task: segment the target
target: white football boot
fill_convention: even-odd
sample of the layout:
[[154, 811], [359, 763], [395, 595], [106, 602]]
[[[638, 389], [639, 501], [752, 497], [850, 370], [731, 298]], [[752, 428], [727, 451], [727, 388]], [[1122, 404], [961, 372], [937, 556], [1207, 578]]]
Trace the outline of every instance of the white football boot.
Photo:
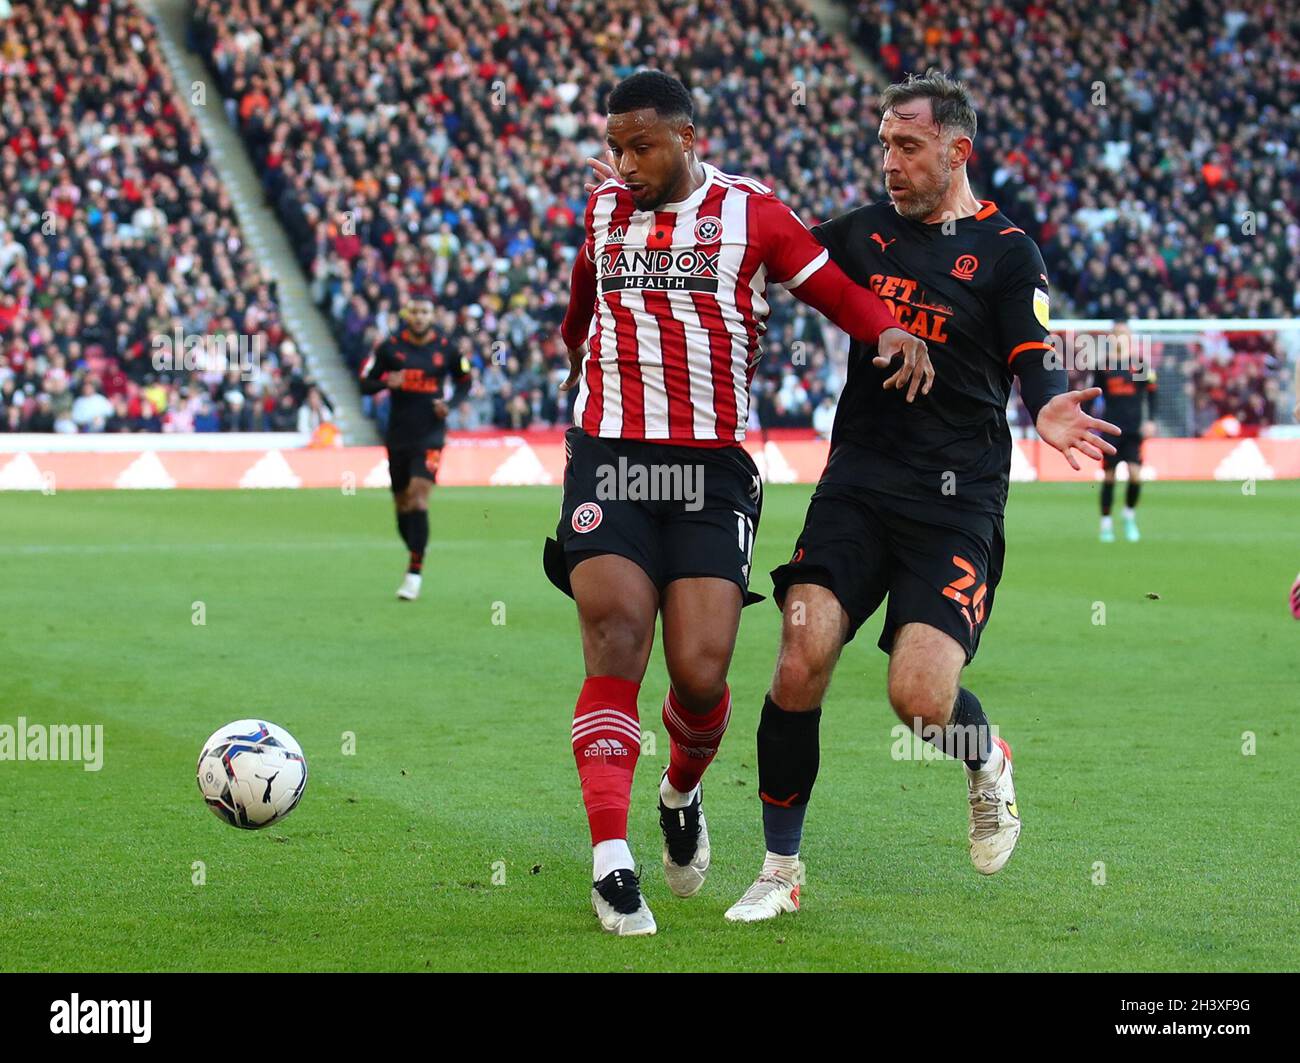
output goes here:
[[418, 599], [422, 582], [421, 574], [408, 572], [396, 593], [398, 600], [413, 601]]
[[801, 862], [793, 873], [765, 868], [744, 895], [725, 912], [725, 919], [730, 922], [756, 922], [774, 918], [784, 913], [797, 913], [799, 909], [800, 886], [804, 876], [804, 866]]
[[666, 807], [661, 797], [659, 804], [660, 826], [664, 836], [663, 863], [665, 878], [673, 894], [684, 898], [694, 896], [703, 886], [710, 865], [711, 851], [707, 825], [702, 812], [702, 787], [697, 787], [695, 798], [688, 807], [678, 809]]
[[644, 936], [656, 934], [656, 922], [640, 891], [638, 876], [631, 869], [619, 869], [611, 872], [593, 885], [591, 896], [592, 905], [603, 930], [621, 936]]
[[1006, 864], [1014, 851], [1021, 829], [1021, 825], [1012, 778], [1012, 764], [1011, 749], [1001, 737], [994, 739], [994, 747], [986, 767], [978, 771], [967, 770], [970, 811], [969, 816], [970, 857], [977, 871], [986, 875], [994, 874]]

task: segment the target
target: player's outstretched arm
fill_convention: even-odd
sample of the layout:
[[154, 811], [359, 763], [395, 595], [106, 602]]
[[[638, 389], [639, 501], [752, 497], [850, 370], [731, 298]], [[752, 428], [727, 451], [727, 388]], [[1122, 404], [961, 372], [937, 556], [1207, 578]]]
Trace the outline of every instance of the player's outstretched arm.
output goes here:
[[1101, 388], [1093, 388], [1064, 392], [1053, 397], [1038, 411], [1035, 422], [1039, 437], [1062, 453], [1073, 469], [1079, 470], [1080, 466], [1072, 451], [1076, 450], [1088, 457], [1100, 461], [1106, 454], [1116, 454], [1116, 448], [1098, 433], [1103, 432], [1118, 436], [1122, 430], [1113, 424], [1093, 417], [1084, 412], [1084, 405], [1091, 403], [1101, 394]]
[[900, 328], [884, 301], [873, 291], [855, 284], [831, 258], [829, 252], [790, 208], [772, 196], [751, 198], [750, 230], [762, 233], [762, 258], [771, 278], [860, 342], [878, 346], [872, 363], [884, 369], [901, 356], [903, 362], [884, 383], [884, 388], [908, 389], [906, 401], [912, 402], [918, 393], [928, 395], [935, 375], [925, 342]]
[[935, 374], [926, 343], [895, 324], [893, 317], [876, 294], [853, 283], [836, 264], [829, 260], [808, 279], [797, 287], [788, 287], [792, 294], [822, 314], [855, 339], [876, 346], [878, 351], [871, 361], [879, 368], [887, 368], [901, 357], [897, 370], [883, 382], [883, 389], [907, 389], [906, 401], [912, 403], [918, 393], [925, 395], [931, 391]]
[[999, 335], [1010, 350], [1008, 360], [1012, 371], [1019, 379], [1021, 396], [1041, 439], [1060, 452], [1074, 470], [1081, 470], [1074, 450], [1095, 461], [1116, 453], [1116, 448], [1098, 433], [1122, 434], [1116, 425], [1089, 415], [1086, 411], [1102, 394], [1101, 387], [1092, 386], [1079, 390], [1068, 390], [1068, 374], [1055, 358], [1050, 329], [1050, 300], [1046, 268], [1036, 245], [1022, 235], [998, 262], [1000, 292], [996, 303]]
[[925, 342], [899, 327], [885, 303], [872, 291], [854, 283], [830, 257], [828, 252], [790, 210], [778, 203], [775, 215], [776, 262], [768, 263], [774, 277], [784, 276], [803, 259], [807, 263], [783, 284], [793, 295], [825, 316], [854, 339], [878, 347], [872, 363], [886, 369], [898, 358], [902, 359], [895, 372], [883, 382], [884, 389], [906, 389], [909, 404], [919, 394], [928, 394], [933, 384], [935, 373]]

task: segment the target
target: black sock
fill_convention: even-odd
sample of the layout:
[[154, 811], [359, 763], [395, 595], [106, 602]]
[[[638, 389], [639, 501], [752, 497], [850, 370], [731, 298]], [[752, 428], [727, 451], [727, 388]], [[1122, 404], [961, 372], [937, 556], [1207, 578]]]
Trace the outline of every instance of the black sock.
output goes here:
[[949, 723], [940, 733], [937, 728], [928, 728], [921, 737], [950, 756], [964, 761], [969, 768], [976, 770], [984, 766], [990, 755], [990, 726], [979, 699], [970, 691], [960, 687]]
[[416, 510], [408, 513], [410, 531], [408, 546], [410, 550], [410, 561], [408, 572], [418, 574], [422, 571], [422, 564], [429, 536], [428, 510]]
[[1127, 507], [1131, 509], [1136, 507], [1139, 498], [1141, 487], [1141, 482], [1131, 478], [1127, 483], [1125, 500]]
[[399, 534], [409, 551], [411, 547], [411, 524], [410, 519], [414, 513], [399, 511], [396, 518]]
[[1112, 508], [1115, 490], [1115, 485], [1113, 481], [1103, 481], [1101, 489], [1101, 512], [1103, 516], [1110, 516]]
[[758, 751], [759, 786], [766, 846], [770, 852], [785, 855], [796, 855], [799, 849], [806, 808], [819, 768], [819, 726], [821, 707], [805, 712], [788, 712], [781, 709], [768, 694], [765, 699], [760, 720], [757, 743]]

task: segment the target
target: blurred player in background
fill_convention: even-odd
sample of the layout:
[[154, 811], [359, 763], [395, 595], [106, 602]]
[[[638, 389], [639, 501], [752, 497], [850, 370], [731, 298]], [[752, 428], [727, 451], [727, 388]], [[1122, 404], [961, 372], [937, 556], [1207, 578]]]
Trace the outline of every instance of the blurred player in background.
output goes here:
[[[671, 741], [670, 762], [658, 788], [665, 877], [674, 894], [690, 897], [702, 887], [711, 857], [699, 783], [727, 729], [732, 704], [726, 680], [742, 608], [748, 599], [750, 561], [761, 508], [760, 473], [743, 447], [752, 375], [759, 359], [769, 281], [781, 284], [863, 343], [875, 345], [882, 387], [905, 390], [909, 402], [933, 377], [923, 342], [899, 328], [879, 297], [849, 281], [792, 211], [756, 181], [723, 173], [697, 159], [691, 97], [679, 79], [645, 70], [622, 81], [609, 95], [607, 135], [616, 175], [595, 188], [586, 208], [586, 241], [575, 257], [570, 305], [562, 330], [572, 369], [564, 388], [579, 387], [573, 426], [566, 434], [567, 463], [557, 540], [548, 540], [544, 561], [549, 578], [577, 602], [586, 673], [573, 718], [572, 740], [593, 847], [592, 905], [604, 930], [621, 935], [653, 934], [657, 925], [643, 897], [628, 840], [628, 807], [641, 738], [637, 701], [660, 613], [670, 687], [661, 717]], [[688, 488], [649, 498], [607, 488], [617, 469]]]
[[1117, 367], [1095, 370], [1091, 383], [1103, 393], [1093, 409], [1121, 428], [1123, 434], [1115, 454], [1107, 454], [1103, 462], [1103, 481], [1101, 491], [1100, 542], [1115, 542], [1112, 514], [1117, 465], [1126, 463], [1128, 476], [1123, 514], [1126, 539], [1132, 543], [1140, 540], [1136, 511], [1141, 489], [1141, 448], [1145, 438], [1154, 433], [1154, 399], [1156, 388], [1155, 372], [1138, 355], [1130, 328], [1125, 324], [1117, 322], [1113, 333]]
[[423, 562], [429, 536], [428, 504], [445, 440], [445, 424], [449, 406], [444, 397], [447, 378], [454, 382], [453, 406], [467, 396], [471, 379], [469, 364], [453, 350], [448, 340], [432, 330], [434, 309], [431, 297], [422, 293], [410, 299], [399, 313], [404, 326], [397, 334], [382, 340], [360, 369], [360, 390], [369, 396], [385, 389], [390, 391], [391, 403], [385, 440], [399, 533], [408, 550], [408, 570], [397, 592], [398, 600], [413, 601], [420, 595]]
[[1115, 449], [1093, 432], [1118, 430], [1082, 412], [1100, 391], [1067, 391], [1065, 371], [1050, 366], [1048, 281], [1038, 247], [991, 203], [974, 198], [966, 172], [976, 132], [976, 114], [964, 87], [939, 73], [892, 86], [881, 97], [883, 174], [890, 202], [859, 208], [812, 230], [849, 277], [877, 289], [906, 328], [928, 340], [938, 375], [932, 392], [907, 409], [878, 383], [881, 373], [862, 341], [854, 342], [829, 454], [790, 562], [771, 573], [784, 622], [773, 682], [761, 712], [758, 739], [759, 794], [767, 854], [755, 884], [726, 913], [727, 920], [751, 922], [798, 910], [802, 872], [799, 856], [805, 813], [818, 771], [820, 710], [842, 648], [889, 598], [879, 647], [889, 654], [888, 697], [895, 712], [917, 735], [966, 765], [970, 859], [979, 872], [992, 875], [1010, 858], [1021, 830], [1008, 745], [991, 731], [981, 700], [961, 685], [962, 670], [973, 659], [992, 610], [1004, 557], [1004, 517], [1012, 448], [1006, 414], [1015, 375], [1040, 436], [1078, 469], [1072, 450], [1098, 460]]

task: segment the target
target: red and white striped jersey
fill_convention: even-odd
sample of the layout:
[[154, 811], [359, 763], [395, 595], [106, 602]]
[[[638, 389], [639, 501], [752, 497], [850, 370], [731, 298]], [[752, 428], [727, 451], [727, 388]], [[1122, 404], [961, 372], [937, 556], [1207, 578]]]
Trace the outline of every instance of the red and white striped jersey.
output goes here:
[[587, 206], [585, 253], [595, 269], [595, 302], [574, 416], [575, 423], [594, 436], [719, 445], [743, 441], [749, 410], [749, 390], [769, 309], [765, 294], [769, 280], [795, 289], [828, 265], [828, 254], [789, 207], [780, 202], [766, 186], [748, 178], [728, 175], [704, 163], [705, 182], [686, 199], [648, 211], [636, 210], [630, 193], [619, 182], [607, 181], [594, 192]]

